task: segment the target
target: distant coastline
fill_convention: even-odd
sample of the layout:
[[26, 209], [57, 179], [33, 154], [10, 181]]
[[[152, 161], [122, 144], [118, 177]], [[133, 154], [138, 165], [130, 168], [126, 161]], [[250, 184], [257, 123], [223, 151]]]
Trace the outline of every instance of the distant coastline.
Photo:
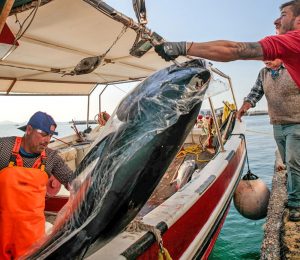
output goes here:
[[[68, 123], [72, 124], [73, 122], [77, 125], [87, 124], [87, 121], [85, 120], [75, 120], [73, 121], [69, 121]], [[95, 120], [90, 120], [89, 119], [88, 124], [97, 124], [99, 123]]]
[[260, 110], [262, 111], [257, 110], [259, 111], [249, 111], [244, 114], [250, 116], [263, 115], [268, 115], [268, 111]]
[[22, 124], [23, 123], [19, 123], [7, 120], [3, 120], [5, 121], [0, 121], [0, 125], [16, 125], [17, 126]]

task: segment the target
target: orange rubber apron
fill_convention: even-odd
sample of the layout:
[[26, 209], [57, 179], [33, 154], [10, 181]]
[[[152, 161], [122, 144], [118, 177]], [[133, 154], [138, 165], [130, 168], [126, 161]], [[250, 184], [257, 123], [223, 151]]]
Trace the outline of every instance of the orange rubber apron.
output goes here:
[[23, 167], [23, 160], [19, 153], [22, 137], [17, 137], [13, 150], [9, 166], [0, 171], [0, 260], [13, 259], [17, 259], [25, 253], [30, 247], [34, 243], [45, 234], [45, 217], [44, 212], [45, 204], [46, 186], [48, 179], [48, 174], [44, 171], [46, 155], [44, 150], [31, 168], [27, 168]]

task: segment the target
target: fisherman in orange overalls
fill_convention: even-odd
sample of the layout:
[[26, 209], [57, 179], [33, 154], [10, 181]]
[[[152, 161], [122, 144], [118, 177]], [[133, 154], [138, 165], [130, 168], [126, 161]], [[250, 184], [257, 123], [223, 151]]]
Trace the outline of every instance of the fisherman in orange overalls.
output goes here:
[[22, 137], [12, 137], [0, 138], [0, 260], [17, 259], [28, 251], [31, 246], [45, 234], [45, 217], [44, 213], [45, 203], [46, 187], [49, 175], [47, 172], [55, 174], [55, 177], [67, 187], [73, 173], [70, 169], [57, 154], [57, 152], [52, 150], [47, 147], [53, 134], [57, 134], [56, 130], [56, 124], [51, 116], [43, 112], [36, 112], [30, 119], [27, 125], [21, 130], [25, 130], [25, 135]]

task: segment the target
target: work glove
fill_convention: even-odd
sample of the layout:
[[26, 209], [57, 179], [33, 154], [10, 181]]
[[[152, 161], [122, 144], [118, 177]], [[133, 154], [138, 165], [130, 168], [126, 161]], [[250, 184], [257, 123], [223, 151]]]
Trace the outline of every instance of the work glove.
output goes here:
[[165, 42], [161, 44], [155, 46], [155, 50], [158, 54], [160, 56], [167, 61], [173, 60], [177, 58], [177, 57], [181, 55], [185, 56], [187, 53], [186, 46], [186, 42]]

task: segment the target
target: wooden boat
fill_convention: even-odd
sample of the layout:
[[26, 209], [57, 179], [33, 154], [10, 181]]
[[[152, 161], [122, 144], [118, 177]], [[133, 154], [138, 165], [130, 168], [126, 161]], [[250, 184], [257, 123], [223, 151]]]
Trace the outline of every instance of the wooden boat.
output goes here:
[[[151, 34], [148, 29], [100, 1], [94, 0], [61, 0], [59, 1], [41, 1], [36, 13], [32, 12], [31, 0], [27, 2], [28, 11], [16, 5], [11, 8], [0, 37], [0, 42], [10, 46], [1, 49], [0, 95], [80, 95], [89, 98], [98, 84], [110, 85], [143, 79], [159, 69], [169, 65], [161, 59], [151, 50], [147, 52], [140, 58], [129, 55], [129, 51], [134, 43], [138, 32], [142, 28]], [[85, 256], [88, 259], [136, 259], [155, 259], [161, 250], [168, 252], [173, 259], [187, 259], [198, 258], [207, 259], [215, 243], [229, 209], [230, 202], [243, 170], [246, 154], [244, 140], [245, 125], [235, 120], [234, 111], [230, 112], [221, 127], [213, 105], [212, 98], [208, 97], [211, 107], [211, 117], [214, 123], [209, 126], [195, 127], [186, 140], [181, 152], [174, 160], [156, 189], [131, 226], [137, 225], [137, 229], [126, 229], [103, 247], [95, 252], [89, 250]], [[51, 143], [50, 148], [59, 150], [62, 156], [73, 169], [77, 167], [101, 129], [97, 127], [80, 142], [76, 142], [77, 135], [65, 138], [60, 142]], [[68, 199], [68, 192], [62, 188], [57, 195], [46, 197], [46, 214], [54, 218]], [[194, 160], [199, 170], [197, 174], [191, 175], [179, 189], [175, 186], [180, 166], [187, 160]], [[18, 27], [12, 14], [16, 13], [19, 21], [24, 22], [27, 17], [32, 20], [24, 32]], [[86, 68], [79, 62], [90, 56], [99, 58], [98, 63]], [[211, 66], [212, 72], [228, 80], [233, 94], [230, 78]], [[152, 234], [153, 230], [161, 230], [161, 240]], [[192, 146], [198, 148], [192, 153], [188, 153]], [[212, 135], [210, 126], [216, 130]], [[207, 145], [203, 140], [213, 141]], [[89, 109], [87, 109], [87, 119], [89, 119]], [[178, 61], [185, 61], [185, 57]], [[18, 33], [22, 36], [15, 37]]]

